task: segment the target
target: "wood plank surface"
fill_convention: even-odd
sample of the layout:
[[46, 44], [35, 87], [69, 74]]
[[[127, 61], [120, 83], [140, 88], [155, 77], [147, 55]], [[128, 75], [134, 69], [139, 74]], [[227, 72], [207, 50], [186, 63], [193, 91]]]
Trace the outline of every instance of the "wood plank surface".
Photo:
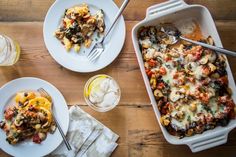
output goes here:
[[[65, 97], [69, 105], [79, 104], [80, 107], [117, 133], [121, 137], [118, 141], [119, 146], [115, 151], [112, 156], [117, 157], [211, 157], [215, 156], [236, 157], [236, 131], [231, 131], [227, 144], [197, 153], [192, 153], [187, 146], [178, 146], [169, 144], [165, 140], [158, 124], [148, 97], [139, 68], [134, 51], [131, 39], [131, 30], [134, 25], [145, 17], [146, 8], [152, 5], [165, 1], [166, 0], [132, 0], [125, 11], [124, 16], [126, 21], [127, 33], [125, 44], [121, 53], [117, 59], [110, 65], [104, 69], [94, 73], [83, 74], [72, 72], [62, 67], [54, 61], [48, 52], [44, 44], [42, 31], [43, 21], [48, 9], [55, 0], [0, 0], [0, 33], [6, 34], [19, 42], [21, 47], [22, 52], [19, 62], [15, 65], [11, 67], [0, 67], [0, 87], [7, 82], [13, 79], [30, 76], [42, 78], [55, 85], [62, 93]], [[83, 99], [83, 88], [86, 82], [90, 77], [100, 73], [104, 73], [110, 75], [115, 78], [121, 87], [122, 95], [120, 103], [115, 109], [106, 113], [99, 113], [88, 107]], [[236, 50], [236, 0], [185, 0], [189, 4], [201, 4], [207, 6], [216, 21], [217, 28], [225, 48]], [[234, 77], [236, 79], [236, 59], [231, 57], [229, 59]], [[8, 157], [8, 155], [0, 150], [0, 157]], [[120, 6], [123, 0], [115, 0], [116, 4]]]
[[[1, 0], [0, 3], [0, 20], [3, 21], [43, 21], [49, 7], [53, 4], [54, 0]], [[215, 20], [236, 20], [236, 1], [234, 0], [185, 0], [187, 4], [198, 4], [206, 6], [210, 11], [212, 15]], [[144, 19], [146, 11], [146, 8], [152, 5], [165, 1], [166, 0], [144, 0], [146, 1], [138, 0], [130, 0], [130, 2], [127, 8], [124, 12], [124, 16], [126, 20], [140, 20]], [[124, 0], [114, 0], [118, 5], [119, 7], [123, 1]]]

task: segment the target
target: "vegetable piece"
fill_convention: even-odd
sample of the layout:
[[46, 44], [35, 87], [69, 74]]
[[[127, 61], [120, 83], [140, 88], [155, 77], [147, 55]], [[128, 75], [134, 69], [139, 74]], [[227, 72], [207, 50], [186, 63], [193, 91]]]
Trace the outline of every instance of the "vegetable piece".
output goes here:
[[191, 103], [190, 105], [190, 109], [193, 113], [194, 112], [197, 110], [197, 106], [196, 103]]
[[160, 90], [156, 89], [154, 92], [154, 97], [155, 95], [156, 100], [158, 100], [164, 96]]
[[165, 68], [163, 67], [161, 67], [159, 72], [161, 73], [159, 74], [163, 75], [161, 76], [166, 75], [167, 72]]
[[77, 43], [74, 47], [74, 49], [77, 53], [78, 51], [79, 53], [80, 47]]
[[154, 67], [156, 66], [157, 63], [158, 62], [152, 59], [151, 58], [148, 62], [149, 66]]
[[169, 117], [167, 116], [162, 116], [160, 119], [161, 124], [164, 126], [168, 126], [170, 123]]
[[157, 88], [159, 89], [163, 89], [165, 86], [166, 85], [162, 82], [160, 82], [159, 84], [158, 82]]
[[33, 142], [39, 144], [42, 142], [41, 137], [40, 139], [39, 134], [35, 134], [33, 137]]
[[45, 140], [46, 138], [46, 134], [41, 132], [39, 132], [38, 135], [41, 141]]
[[8, 107], [5, 111], [4, 116], [6, 120], [11, 120], [12, 119], [14, 115], [14, 111], [13, 107]]

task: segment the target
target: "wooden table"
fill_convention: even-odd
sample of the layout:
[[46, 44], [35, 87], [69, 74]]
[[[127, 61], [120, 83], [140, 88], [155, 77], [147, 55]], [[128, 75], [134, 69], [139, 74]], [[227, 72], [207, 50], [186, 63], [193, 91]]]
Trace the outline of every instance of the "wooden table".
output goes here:
[[[125, 45], [119, 57], [110, 65], [104, 69], [94, 73], [84, 74], [72, 72], [62, 67], [54, 61], [47, 51], [44, 44], [42, 30], [44, 18], [48, 9], [55, 0], [0, 0], [0, 33], [6, 34], [15, 39], [20, 43], [22, 53], [19, 61], [15, 66], [9, 67], [0, 67], [0, 86], [11, 80], [21, 77], [29, 76], [42, 78], [54, 84], [64, 95], [69, 105], [79, 104], [82, 108], [104, 124], [110, 128], [120, 136], [119, 145], [113, 154], [114, 157], [123, 157], [127, 156], [134, 157], [185, 157], [223, 156], [232, 157], [236, 155], [236, 131], [231, 131], [227, 144], [208, 150], [193, 154], [187, 146], [177, 146], [167, 143], [163, 135], [157, 122], [144, 85], [131, 41], [131, 30], [134, 25], [145, 17], [146, 8], [154, 4], [161, 2], [165, 0], [132, 0], [123, 14], [126, 21], [127, 33]], [[99, 113], [94, 111], [87, 106], [83, 98], [83, 88], [86, 81], [91, 77], [99, 73], [104, 73], [110, 75], [116, 79], [121, 86], [122, 96], [120, 103], [116, 108], [109, 112], [105, 113]], [[189, 4], [202, 4], [209, 8], [216, 22], [217, 27], [225, 48], [236, 50], [236, 0], [218, 0], [217, 2], [212, 0], [185, 0]], [[229, 58], [231, 67], [236, 79], [236, 59]], [[5, 157], [9, 155], [0, 150], [0, 156]], [[114, 0], [119, 7], [123, 0]]]

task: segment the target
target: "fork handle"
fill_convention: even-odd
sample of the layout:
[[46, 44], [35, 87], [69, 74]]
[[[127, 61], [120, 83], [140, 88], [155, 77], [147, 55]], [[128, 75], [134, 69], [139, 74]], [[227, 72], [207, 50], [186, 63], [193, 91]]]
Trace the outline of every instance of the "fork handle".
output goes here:
[[65, 135], [59, 123], [55, 117], [53, 113], [52, 115], [54, 120], [61, 135], [66, 146], [69, 151], [72, 150], [72, 149], [68, 141], [67, 140]]
[[130, 0], [124, 0], [124, 1], [119, 10], [115, 17], [114, 22], [113, 20], [112, 24], [108, 30], [105, 34], [101, 42], [103, 42], [110, 32], [119, 18], [126, 7], [128, 5], [129, 1]]

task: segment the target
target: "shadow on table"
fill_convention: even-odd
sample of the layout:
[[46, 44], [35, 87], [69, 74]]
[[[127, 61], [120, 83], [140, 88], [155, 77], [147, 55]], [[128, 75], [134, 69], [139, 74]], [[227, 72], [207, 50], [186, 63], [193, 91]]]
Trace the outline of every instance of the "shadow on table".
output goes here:
[[235, 139], [236, 133], [236, 129], [229, 134], [228, 140], [226, 144], [222, 145], [209, 149], [200, 152], [194, 153], [192, 153], [188, 146], [178, 146], [170, 145], [169, 147], [163, 148], [163, 157], [168, 157], [172, 156], [179, 157], [213, 157], [220, 156], [231, 157], [235, 157], [236, 155], [236, 137]]
[[[195, 153], [192, 153], [189, 147], [185, 145], [173, 145], [168, 143], [164, 138], [161, 132], [159, 132], [147, 130], [139, 130], [139, 132], [132, 133], [130, 132], [129, 134], [131, 141], [129, 141], [128, 156], [133, 157], [218, 157], [222, 156], [227, 157], [235, 157], [236, 155], [236, 138], [234, 138], [236, 135], [236, 130], [232, 131], [229, 135], [228, 141], [226, 144], [212, 148], [210, 149]], [[140, 131], [142, 132], [141, 134]]]
[[20, 78], [21, 77], [20, 74], [19, 70], [17, 66], [6, 66], [4, 67], [0, 67], [0, 79], [1, 83], [5, 83], [9, 81], [13, 80], [17, 78]]

